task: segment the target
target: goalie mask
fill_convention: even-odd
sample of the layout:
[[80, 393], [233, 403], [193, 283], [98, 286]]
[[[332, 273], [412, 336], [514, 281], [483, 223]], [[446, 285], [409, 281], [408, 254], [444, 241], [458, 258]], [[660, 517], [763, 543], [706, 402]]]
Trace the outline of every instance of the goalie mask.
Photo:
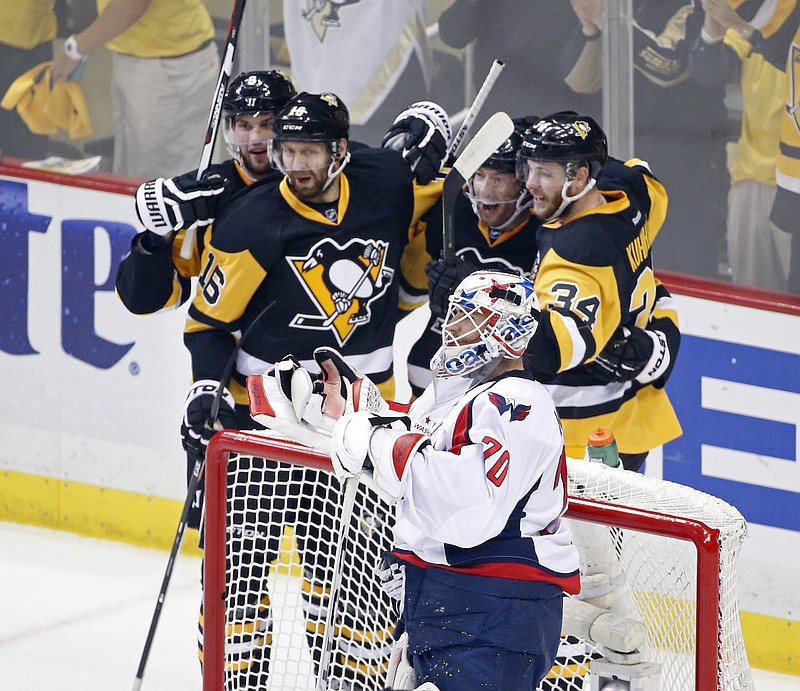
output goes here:
[[[472, 204], [473, 210], [477, 216], [490, 225], [493, 236], [498, 235], [503, 231], [516, 225], [522, 212], [532, 207], [533, 199], [523, 183], [516, 178], [517, 154], [522, 144], [522, 137], [527, 124], [522, 120], [515, 120], [515, 129], [502, 145], [488, 158], [468, 181], [466, 195]], [[491, 223], [486, 215], [486, 209], [482, 215], [480, 205], [487, 207], [503, 207], [499, 214], [500, 222]], [[501, 176], [491, 175], [492, 170], [506, 175]], [[484, 172], [480, 169], [491, 169]], [[478, 182], [476, 187], [476, 175]]]
[[223, 136], [230, 155], [240, 161], [240, 144], [235, 137], [234, 128], [237, 116], [247, 115], [256, 117], [264, 115], [276, 116], [296, 93], [295, 87], [287, 77], [277, 70], [244, 72], [238, 75], [230, 82], [222, 104], [223, 122]]
[[538, 326], [539, 306], [532, 281], [510, 273], [487, 271], [477, 271], [466, 277], [458, 286], [449, 299], [449, 308], [442, 330], [442, 345], [430, 362], [436, 378], [462, 376], [478, 372], [487, 377], [503, 359], [520, 358]]
[[[579, 115], [572, 111], [564, 111], [543, 118], [535, 123], [525, 132], [517, 157], [517, 177], [525, 184], [529, 174], [528, 160], [546, 162], [556, 162], [562, 164], [565, 170], [566, 178], [561, 191], [562, 201], [559, 207], [547, 220], [551, 220], [561, 215], [569, 204], [582, 198], [595, 186], [597, 177], [608, 157], [607, 137], [600, 127], [592, 118]], [[584, 166], [588, 167], [591, 180], [582, 191], [572, 196], [568, 196], [568, 188], [576, 177], [578, 168]]]
[[[330, 92], [315, 94], [303, 92], [292, 98], [278, 115], [274, 126], [275, 136], [270, 142], [270, 158], [273, 165], [286, 175], [290, 172], [306, 170], [317, 170], [323, 167], [327, 167], [326, 189], [340, 173], [350, 158], [350, 154], [340, 142], [349, 138], [349, 111], [336, 95]], [[283, 145], [288, 142], [324, 143], [329, 157], [328, 161], [320, 165], [289, 161], [288, 156], [284, 156]]]

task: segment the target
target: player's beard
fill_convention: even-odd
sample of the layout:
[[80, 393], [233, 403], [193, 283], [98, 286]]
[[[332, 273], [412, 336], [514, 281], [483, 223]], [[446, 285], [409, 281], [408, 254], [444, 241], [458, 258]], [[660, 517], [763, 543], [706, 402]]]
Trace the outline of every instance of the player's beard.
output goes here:
[[554, 194], [534, 195], [533, 212], [537, 219], [544, 221], [548, 220], [558, 209], [562, 201], [561, 193]]
[[288, 173], [289, 184], [292, 190], [299, 200], [306, 202], [316, 202], [325, 190], [325, 186], [327, 182], [327, 168], [307, 171], [294, 171]]
[[270, 164], [269, 155], [265, 146], [263, 152], [258, 149], [254, 154], [248, 151], [240, 150], [240, 154], [242, 162], [247, 170], [254, 178], [258, 179], [264, 177], [271, 172], [272, 168]]

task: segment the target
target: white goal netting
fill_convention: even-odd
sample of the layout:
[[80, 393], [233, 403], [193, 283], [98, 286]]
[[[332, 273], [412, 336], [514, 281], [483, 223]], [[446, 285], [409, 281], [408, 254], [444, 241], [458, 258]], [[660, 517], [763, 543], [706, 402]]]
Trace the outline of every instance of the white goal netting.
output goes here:
[[[352, 503], [330, 471], [330, 461], [319, 453], [293, 443], [253, 433], [225, 432], [215, 437], [207, 458], [203, 641], [204, 691], [278, 691], [343, 689], [382, 691], [397, 611], [394, 602], [380, 589], [373, 570], [391, 546], [392, 508], [367, 483], [357, 483]], [[746, 535], [746, 524], [736, 509], [713, 497], [685, 487], [593, 463], [576, 462], [569, 465], [570, 519], [576, 524], [602, 526], [623, 575], [623, 615], [644, 622], [648, 635], [640, 659], [661, 664], [661, 688], [703, 691], [752, 689], [736, 600], [736, 558]], [[556, 664], [540, 687], [541, 691], [586, 691], [590, 660], [600, 656], [599, 646], [572, 636], [563, 636]]]

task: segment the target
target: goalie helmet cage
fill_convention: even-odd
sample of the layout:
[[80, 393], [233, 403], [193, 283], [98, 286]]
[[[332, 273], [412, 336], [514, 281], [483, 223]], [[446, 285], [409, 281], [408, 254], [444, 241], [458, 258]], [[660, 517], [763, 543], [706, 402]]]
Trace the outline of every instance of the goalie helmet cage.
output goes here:
[[[377, 586], [373, 568], [391, 545], [391, 507], [369, 483], [361, 482], [351, 512], [342, 509], [344, 490], [333, 475], [328, 456], [287, 439], [259, 433], [224, 431], [212, 438], [207, 454], [202, 663], [204, 691], [271, 691], [347, 689], [382, 691], [396, 613], [391, 600]], [[740, 623], [736, 590], [736, 561], [747, 530], [740, 512], [721, 500], [688, 487], [593, 463], [569, 463], [569, 519], [609, 526], [615, 553], [624, 574], [628, 616], [643, 622], [648, 633], [641, 660], [661, 664], [660, 688], [687, 691], [728, 691], [753, 689]], [[588, 665], [601, 654], [595, 644], [573, 636], [562, 636], [556, 663], [538, 689], [542, 691], [581, 691], [588, 686]], [[341, 515], [348, 515], [347, 525], [339, 525]]]

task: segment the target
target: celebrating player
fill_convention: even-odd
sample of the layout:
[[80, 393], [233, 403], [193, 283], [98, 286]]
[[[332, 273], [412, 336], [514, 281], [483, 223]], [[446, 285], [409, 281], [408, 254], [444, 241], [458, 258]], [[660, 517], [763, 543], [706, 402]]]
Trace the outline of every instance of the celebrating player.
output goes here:
[[[201, 180], [196, 180], [196, 170], [173, 178], [151, 180], [140, 186], [136, 194], [136, 212], [145, 230], [133, 238], [129, 255], [121, 262], [116, 278], [116, 289], [124, 305], [134, 314], [147, 314], [181, 305], [191, 296], [191, 278], [199, 274], [199, 261], [214, 219], [234, 195], [253, 182], [266, 178], [273, 172], [268, 158], [268, 142], [272, 136], [272, 126], [275, 116], [296, 93], [291, 81], [277, 70], [242, 72], [231, 81], [223, 101], [223, 136], [232, 158], [220, 164], [212, 164]], [[191, 259], [183, 259], [179, 253], [185, 231], [190, 228], [198, 229]], [[274, 173], [275, 182], [281, 177]]]
[[[316, 388], [308, 405], [289, 406], [288, 410], [300, 411], [296, 424], [304, 429], [331, 427], [319, 418], [318, 411], [335, 418], [343, 408], [356, 411], [340, 417], [332, 426], [331, 454], [335, 472], [342, 479], [368, 470], [381, 490], [396, 500], [392, 573], [404, 582], [401, 621], [407, 650], [399, 666], [391, 668], [387, 687], [412, 689], [415, 683], [445, 691], [479, 688], [503, 691], [535, 688], [553, 664], [561, 630], [563, 593], [578, 591], [578, 556], [562, 517], [566, 506], [566, 469], [561, 426], [551, 396], [522, 366], [521, 355], [537, 329], [538, 305], [532, 281], [510, 273], [477, 272], [464, 279], [452, 297], [442, 331], [442, 345], [435, 358], [435, 380], [408, 409], [408, 417], [393, 416], [387, 408], [364, 410], [359, 401], [341, 402], [340, 387]], [[292, 385], [292, 397], [303, 388]]]
[[[532, 199], [522, 183], [515, 178], [516, 157], [526, 125], [525, 119], [517, 119], [515, 123], [515, 130], [509, 137], [485, 162], [467, 182], [468, 192], [456, 200], [454, 216], [457, 263], [451, 268], [438, 258], [428, 265], [430, 310], [431, 316], [424, 331], [409, 353], [408, 366], [408, 378], [414, 395], [418, 396], [433, 379], [430, 363], [431, 358], [441, 344], [441, 324], [447, 310], [449, 296], [464, 277], [479, 269], [496, 269], [529, 277], [536, 258], [535, 233], [538, 223], [529, 210]], [[428, 256], [439, 257], [442, 246], [441, 233], [430, 232], [426, 235]]]
[[[613, 430], [625, 468], [637, 470], [650, 450], [681, 435], [681, 429], [663, 386], [673, 364], [679, 338], [673, 301], [654, 275], [651, 248], [666, 214], [667, 192], [642, 161], [633, 159], [625, 163], [608, 157], [606, 136], [593, 119], [566, 111], [541, 119], [526, 132], [518, 156], [518, 175], [533, 198], [533, 214], [543, 223], [537, 233], [539, 263], [535, 278], [536, 290], [542, 309], [541, 322], [524, 358], [525, 367], [546, 385], [556, 403], [564, 426], [568, 456], [582, 457], [589, 434], [598, 426]], [[627, 380], [618, 381], [626, 359], [637, 363]], [[597, 188], [597, 179], [602, 173], [603, 189]], [[600, 353], [609, 344], [610, 358]]]
[[[230, 428], [252, 428], [244, 385], [247, 376], [269, 370], [288, 352], [293, 352], [303, 365], [314, 363], [313, 350], [321, 346], [336, 347], [390, 395], [392, 390], [392, 348], [395, 326], [411, 304], [403, 298], [414, 295], [420, 304], [427, 297], [422, 266], [414, 274], [417, 284], [408, 278], [409, 256], [425, 238], [414, 236], [419, 218], [441, 197], [441, 182], [417, 185], [411, 151], [364, 148], [350, 151], [348, 108], [332, 93], [303, 93], [292, 98], [275, 119], [270, 147], [271, 163], [284, 174], [279, 184], [254, 185], [229, 204], [216, 219], [213, 235], [204, 247], [198, 289], [190, 308], [184, 340], [192, 358], [194, 383], [187, 394], [183, 432], [186, 449], [202, 458], [210, 433], [205, 427], [217, 390], [225, 384], [219, 407], [221, 424]], [[253, 611], [262, 612], [253, 623], [253, 664], [243, 670], [257, 686], [265, 683], [268, 661], [267, 637], [259, 626], [268, 619], [269, 596], [264, 589], [263, 598], [253, 604]], [[382, 657], [358, 659], [360, 647], [350, 639], [340, 643], [354, 660], [346, 666], [351, 674], [373, 676], [381, 672]], [[324, 564], [305, 564], [306, 598], [316, 597], [317, 569], [324, 569]], [[342, 626], [341, 636], [359, 636], [359, 631]], [[410, 113], [402, 118], [410, 125], [420, 118]], [[233, 361], [233, 373], [228, 384], [227, 363]], [[308, 600], [308, 611], [322, 612]], [[442, 137], [441, 157], [445, 154], [446, 138]], [[417, 146], [417, 161], [425, 159]], [[264, 507], [271, 499], [262, 495]]]
[[[456, 200], [455, 215], [457, 263], [451, 267], [439, 258], [428, 264], [431, 318], [425, 331], [412, 348], [409, 357], [409, 379], [416, 395], [432, 377], [428, 364], [440, 338], [441, 322], [447, 307], [447, 298], [463, 277], [475, 270], [489, 268], [515, 272], [530, 277], [537, 261], [537, 231], [542, 221], [531, 213], [532, 196], [516, 175], [517, 154], [521, 148], [526, 127], [539, 118], [516, 119], [516, 130], [476, 173], [468, 183], [468, 193]], [[663, 387], [675, 359], [680, 341], [680, 333], [673, 315], [667, 290], [656, 281], [659, 298], [658, 308], [642, 328], [629, 320], [622, 321], [607, 343], [601, 343], [602, 351], [583, 371], [579, 385], [608, 389], [624, 387], [630, 388], [651, 381], [655, 387]], [[569, 397], [555, 396], [560, 413], [565, 419], [571, 452], [582, 456], [586, 440], [570, 434], [571, 419], [577, 416]], [[597, 185], [602, 191], [618, 189], [617, 166], [609, 165], [600, 170]], [[597, 409], [578, 413], [583, 426], [591, 429], [608, 424], [608, 419], [594, 419], [608, 411]], [[622, 453], [625, 468], [638, 469], [644, 460], [645, 453], [630, 454]], [[664, 361], [658, 372], [647, 375], [644, 371], [656, 352], [660, 354], [665, 347]], [[442, 244], [439, 236], [430, 232], [427, 237], [429, 255], [437, 257]], [[612, 296], [614, 304], [619, 298]], [[637, 384], [629, 383], [638, 378]]]

